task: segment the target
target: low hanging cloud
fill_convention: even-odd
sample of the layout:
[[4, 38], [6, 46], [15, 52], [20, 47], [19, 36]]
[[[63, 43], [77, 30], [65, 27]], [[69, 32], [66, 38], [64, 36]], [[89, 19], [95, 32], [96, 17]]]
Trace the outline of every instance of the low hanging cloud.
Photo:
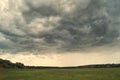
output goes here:
[[20, 1], [12, 0], [4, 0], [0, 1], [0, 49], [4, 51], [9, 51], [14, 53], [25, 52], [37, 52], [42, 53], [42, 51], [52, 51], [63, 52], [76, 51], [93, 50], [97, 48], [101, 47], [105, 48], [115, 46], [119, 47], [119, 43], [118, 45], [120, 39], [119, 35], [120, 27], [119, 29], [120, 23], [120, 13], [119, 9], [120, 7], [119, 5], [120, 1], [118, 0], [113, 0], [115, 1], [109, 0], [59, 0], [43, 0], [45, 1], [39, 0], [18, 0]]

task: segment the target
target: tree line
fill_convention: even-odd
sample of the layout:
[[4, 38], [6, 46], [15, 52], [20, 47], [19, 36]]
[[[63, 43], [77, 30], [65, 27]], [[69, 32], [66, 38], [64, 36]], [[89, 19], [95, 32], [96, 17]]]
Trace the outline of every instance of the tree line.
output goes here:
[[43, 66], [26, 66], [22, 63], [18, 62], [14, 63], [10, 62], [12, 61], [0, 59], [0, 68], [11, 69], [11, 68], [16, 69], [14, 68], [21, 69], [71, 69], [84, 68], [120, 68], [120, 64], [99, 64], [91, 65], [77, 66], [69, 67], [71, 66], [65, 67], [57, 67]]
[[24, 64], [19, 62], [13, 63], [11, 61], [7, 60], [0, 59], [0, 68], [19, 68], [23, 69], [25, 67]]

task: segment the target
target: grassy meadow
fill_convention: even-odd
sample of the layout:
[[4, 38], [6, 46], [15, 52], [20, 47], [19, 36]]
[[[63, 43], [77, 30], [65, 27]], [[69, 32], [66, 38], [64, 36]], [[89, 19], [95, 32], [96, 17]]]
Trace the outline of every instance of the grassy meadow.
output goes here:
[[18, 69], [0, 69], [0, 80], [120, 80], [120, 68], [85, 68], [81, 69], [20, 69], [22, 70]]

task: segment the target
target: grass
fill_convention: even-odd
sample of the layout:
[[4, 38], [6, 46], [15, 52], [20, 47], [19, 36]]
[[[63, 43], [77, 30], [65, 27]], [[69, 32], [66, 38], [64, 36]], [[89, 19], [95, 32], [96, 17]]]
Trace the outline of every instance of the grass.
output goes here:
[[0, 80], [120, 80], [120, 68], [91, 68], [89, 69], [85, 68], [83, 69], [37, 69], [39, 70], [35, 69], [37, 70], [30, 69], [32, 70], [28, 69], [19, 70], [17, 69], [11, 69], [3, 70], [5, 69], [0, 69]]

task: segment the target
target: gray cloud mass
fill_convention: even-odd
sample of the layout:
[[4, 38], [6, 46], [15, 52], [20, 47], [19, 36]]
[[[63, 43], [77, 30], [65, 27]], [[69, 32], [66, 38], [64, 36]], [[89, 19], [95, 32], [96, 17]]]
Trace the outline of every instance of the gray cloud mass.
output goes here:
[[[120, 5], [120, 1], [118, 0], [66, 0], [43, 0], [45, 1], [39, 0], [18, 0], [20, 1], [12, 0], [2, 0], [4, 1], [0, 1], [0, 31], [0, 49], [3, 50], [8, 50], [12, 52], [25, 52], [23, 51], [32, 52], [37, 51], [37, 52], [54, 50], [60, 52], [79, 51], [88, 49], [92, 47], [93, 47], [93, 49], [97, 47], [104, 46], [109, 47], [114, 45], [115, 46], [114, 44], [119, 43], [120, 37], [119, 35], [120, 29], [120, 10], [119, 12]], [[117, 45], [119, 48], [119, 44]]]

